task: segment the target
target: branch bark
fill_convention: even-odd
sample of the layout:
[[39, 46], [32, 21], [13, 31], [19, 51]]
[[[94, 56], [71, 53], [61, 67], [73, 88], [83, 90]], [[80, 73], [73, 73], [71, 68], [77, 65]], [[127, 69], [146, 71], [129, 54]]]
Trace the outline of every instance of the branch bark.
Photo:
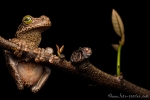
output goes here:
[[[144, 88], [138, 86], [124, 79], [120, 76], [120, 77], [113, 76], [104, 72], [97, 68], [92, 64], [89, 61], [89, 57], [91, 56], [92, 52], [92, 50], [91, 49], [87, 47], [82, 47], [84, 48], [79, 48], [79, 50], [77, 50], [72, 53], [70, 61], [65, 60], [65, 58], [61, 58], [53, 54], [49, 55], [46, 55], [45, 53], [44, 58], [45, 60], [42, 62], [40, 63], [45, 63], [51, 65], [53, 65], [53, 67], [56, 67], [70, 73], [82, 76], [83, 77], [92, 82], [93, 82], [98, 85], [102, 85], [120, 90], [128, 93], [133, 95], [137, 95], [141, 97], [144, 96], [146, 97], [144, 98], [150, 98], [150, 90], [148, 90]], [[11, 51], [14, 52], [18, 47], [19, 46], [5, 39], [0, 36], [0, 46], [2, 49], [6, 49]], [[27, 56], [31, 58], [30, 59], [34, 61], [38, 54], [38, 52], [34, 52], [34, 50], [27, 49], [25, 50], [21, 49], [21, 52], [22, 50], [24, 54], [29, 55]]]

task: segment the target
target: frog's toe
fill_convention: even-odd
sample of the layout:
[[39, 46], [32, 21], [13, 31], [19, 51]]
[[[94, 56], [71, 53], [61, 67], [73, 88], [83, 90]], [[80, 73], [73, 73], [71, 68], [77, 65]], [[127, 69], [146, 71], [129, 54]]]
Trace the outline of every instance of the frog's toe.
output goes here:
[[33, 86], [31, 89], [32, 92], [37, 93], [39, 90], [40, 89], [36, 86]]
[[17, 86], [19, 90], [23, 90], [24, 88], [23, 84], [17, 84]]

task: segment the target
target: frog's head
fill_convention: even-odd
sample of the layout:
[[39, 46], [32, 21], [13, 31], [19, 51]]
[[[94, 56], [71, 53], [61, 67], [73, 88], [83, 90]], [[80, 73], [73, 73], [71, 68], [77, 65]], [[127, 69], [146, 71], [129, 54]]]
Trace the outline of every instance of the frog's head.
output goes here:
[[51, 22], [49, 18], [47, 16], [43, 15], [38, 18], [35, 18], [29, 15], [27, 15], [23, 17], [22, 22], [19, 26], [17, 32], [16, 33], [16, 37], [20, 34], [24, 34], [30, 32], [35, 32], [33, 31], [38, 32], [42, 32], [46, 30], [51, 26]]

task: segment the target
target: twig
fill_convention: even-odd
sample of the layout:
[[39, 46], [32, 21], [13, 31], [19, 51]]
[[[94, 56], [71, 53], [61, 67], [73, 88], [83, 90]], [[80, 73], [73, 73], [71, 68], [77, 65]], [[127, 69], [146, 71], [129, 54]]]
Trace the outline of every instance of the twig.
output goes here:
[[[44, 62], [40, 62], [42, 63], [46, 63], [52, 65], [53, 65], [58, 68], [74, 74], [79, 75], [87, 79], [96, 84], [100, 85], [104, 85], [108, 87], [114, 88], [128, 93], [130, 94], [134, 94], [142, 96], [146, 96], [146, 98], [150, 98], [150, 91], [148, 90], [131, 83], [124, 79], [119, 77], [113, 76], [104, 72], [97, 68], [92, 64], [89, 61], [89, 57], [91, 56], [92, 52], [92, 51], [90, 48], [86, 47], [82, 48], [80, 48], [72, 53], [70, 61], [65, 60], [65, 58], [60, 58], [55, 55], [52, 54], [48, 56], [46, 55], [44, 56], [45, 60]], [[18, 45], [15, 44], [5, 39], [0, 36], [0, 46], [2, 49], [6, 49], [12, 51], [12, 52], [15, 51], [18, 46]], [[23, 52], [24, 53], [28, 55], [32, 60], [36, 60], [35, 59], [38, 54], [38, 53], [33, 50], [27, 49], [29, 50], [22, 50]]]

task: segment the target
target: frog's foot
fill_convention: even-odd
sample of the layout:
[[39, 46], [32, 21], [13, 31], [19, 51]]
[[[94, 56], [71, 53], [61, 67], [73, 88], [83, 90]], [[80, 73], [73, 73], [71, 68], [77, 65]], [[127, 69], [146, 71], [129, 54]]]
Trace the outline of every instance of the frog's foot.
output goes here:
[[45, 56], [47, 56], [51, 57], [53, 53], [53, 49], [49, 47], [45, 48], [47, 49], [42, 48], [38, 48], [34, 51], [38, 52], [38, 54], [36, 58], [35, 59], [36, 62], [44, 62], [45, 60]]
[[26, 43], [27, 42], [23, 41], [16, 39], [9, 39], [9, 41], [10, 41], [18, 45], [18, 46], [14, 52], [14, 55], [20, 58], [22, 55], [22, 51], [20, 50], [28, 48], [27, 47]]
[[25, 89], [24, 88], [24, 85], [22, 84], [17, 84], [19, 83], [16, 84], [18, 89], [21, 90]]

